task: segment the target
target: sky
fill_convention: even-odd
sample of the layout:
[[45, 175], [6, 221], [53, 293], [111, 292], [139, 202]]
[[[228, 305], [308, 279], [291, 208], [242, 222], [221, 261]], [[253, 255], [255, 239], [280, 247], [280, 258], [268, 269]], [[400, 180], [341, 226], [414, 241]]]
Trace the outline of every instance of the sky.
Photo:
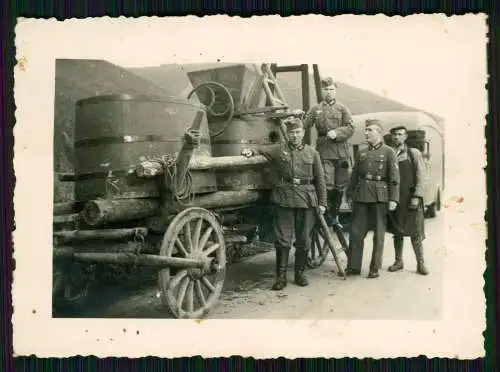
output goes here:
[[[120, 31], [120, 38], [134, 45], [135, 53], [115, 54], [110, 60], [124, 67], [150, 66], [173, 62], [186, 63], [214, 61], [218, 59], [225, 62], [255, 62], [280, 60], [280, 64], [318, 63], [321, 75], [331, 75], [337, 80], [437, 114], [444, 117], [453, 116], [457, 104], [472, 94], [479, 95], [484, 94], [484, 85], [476, 83], [486, 79], [486, 17], [477, 16], [447, 17], [443, 15], [427, 15], [406, 17], [364, 16], [347, 15], [336, 17], [313, 16], [280, 18], [276, 17], [254, 17], [244, 22], [237, 18], [194, 18], [189, 25], [179, 18], [174, 18], [168, 26], [153, 22], [146, 26], [146, 32], [141, 26]], [[166, 29], [176, 35], [182, 35], [175, 38], [165, 38], [165, 48], [158, 44], [150, 45], [145, 34], [159, 32]], [[173, 55], [168, 51], [177, 51]]]

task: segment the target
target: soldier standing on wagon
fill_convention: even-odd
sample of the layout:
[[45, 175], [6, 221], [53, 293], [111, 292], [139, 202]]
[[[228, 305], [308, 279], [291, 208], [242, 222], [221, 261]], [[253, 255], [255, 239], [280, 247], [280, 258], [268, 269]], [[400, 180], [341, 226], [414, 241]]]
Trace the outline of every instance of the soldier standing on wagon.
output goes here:
[[255, 149], [243, 149], [241, 154], [248, 157], [256, 155], [264, 155], [276, 169], [278, 182], [274, 185], [272, 192], [272, 201], [275, 206], [274, 222], [276, 257], [276, 281], [273, 286], [272, 290], [282, 290], [287, 284], [287, 272], [289, 252], [293, 243], [295, 247], [295, 284], [302, 286], [308, 286], [308, 281], [304, 275], [308, 251], [311, 244], [311, 234], [317, 218], [317, 209], [323, 214], [326, 209], [326, 188], [324, 174], [319, 154], [315, 149], [308, 145], [303, 143], [304, 131], [303, 123], [298, 117], [285, 121], [287, 131], [288, 143], [278, 144], [271, 147]]
[[311, 108], [306, 115], [305, 120], [305, 127], [308, 128], [314, 125], [316, 129], [318, 136], [316, 143], [316, 148], [321, 157], [326, 179], [328, 202], [328, 213], [326, 220], [329, 225], [340, 229], [342, 227], [338, 219], [338, 214], [342, 201], [343, 193], [346, 187], [350, 177], [351, 165], [349, 147], [347, 140], [354, 134], [354, 127], [351, 113], [347, 107], [336, 100], [336, 93], [337, 85], [330, 76], [321, 81], [323, 96], [323, 101]]
[[348, 260], [346, 275], [359, 275], [361, 271], [365, 237], [370, 228], [374, 228], [373, 249], [368, 278], [378, 278], [380, 266], [381, 268], [387, 221], [387, 212], [395, 209], [399, 200], [399, 184], [400, 178], [395, 151], [383, 143], [382, 136], [383, 125], [381, 121], [374, 119], [366, 120], [365, 136], [369, 146], [360, 149], [357, 155], [352, 174], [346, 193], [349, 203], [353, 205], [353, 212], [351, 228], [349, 239]]
[[394, 272], [404, 269], [402, 255], [405, 236], [409, 236], [414, 250], [417, 262], [417, 273], [423, 275], [427, 275], [428, 271], [424, 264], [423, 249], [423, 240], [425, 239], [424, 220], [424, 209], [423, 200], [426, 175], [425, 165], [423, 157], [420, 151], [415, 148], [409, 148], [406, 144], [406, 140], [408, 136], [407, 128], [402, 126], [391, 129], [391, 142], [395, 149], [399, 167], [401, 179], [400, 186], [400, 202], [396, 210], [391, 213], [389, 220], [389, 230], [393, 231], [393, 236], [395, 252], [395, 263], [389, 267], [387, 271]]

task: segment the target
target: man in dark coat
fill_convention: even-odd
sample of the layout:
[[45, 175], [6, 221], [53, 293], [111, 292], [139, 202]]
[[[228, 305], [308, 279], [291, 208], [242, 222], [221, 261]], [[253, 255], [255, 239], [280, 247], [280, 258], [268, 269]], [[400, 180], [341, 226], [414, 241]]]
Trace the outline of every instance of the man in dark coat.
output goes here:
[[323, 97], [323, 101], [311, 108], [306, 115], [305, 120], [305, 128], [315, 126], [318, 137], [316, 143], [316, 148], [321, 157], [326, 179], [328, 202], [328, 214], [326, 219], [328, 224], [336, 228], [342, 228], [338, 219], [338, 214], [342, 201], [343, 193], [349, 180], [351, 169], [351, 163], [348, 140], [354, 134], [354, 127], [351, 113], [345, 105], [337, 101], [336, 96], [337, 84], [329, 77], [321, 81]]
[[404, 268], [402, 256], [404, 241], [404, 236], [409, 236], [414, 250], [417, 262], [417, 272], [422, 275], [427, 275], [428, 271], [424, 264], [423, 249], [423, 240], [425, 239], [424, 220], [424, 205], [423, 200], [426, 177], [426, 166], [421, 152], [415, 148], [410, 148], [405, 144], [408, 136], [407, 128], [402, 126], [391, 129], [391, 145], [395, 148], [401, 178], [400, 187], [400, 202], [395, 211], [391, 212], [389, 220], [389, 229], [393, 234], [395, 253], [395, 262], [387, 269], [391, 272], [402, 270]]
[[394, 210], [399, 200], [399, 173], [397, 160], [394, 150], [383, 143], [382, 135], [383, 123], [375, 119], [366, 120], [365, 136], [369, 146], [360, 149], [357, 155], [352, 174], [346, 193], [348, 200], [353, 206], [353, 216], [349, 240], [348, 261], [346, 275], [359, 275], [361, 271], [365, 237], [370, 228], [374, 227], [373, 250], [368, 278], [378, 278], [380, 266], [381, 268], [387, 219], [387, 210]]
[[324, 174], [319, 154], [315, 149], [308, 145], [303, 143], [304, 129], [302, 121], [296, 117], [285, 122], [287, 132], [288, 142], [264, 148], [254, 149], [243, 149], [241, 153], [245, 156], [264, 155], [276, 170], [277, 181], [272, 190], [272, 201], [275, 206], [274, 224], [276, 256], [276, 281], [273, 286], [272, 290], [282, 290], [287, 284], [287, 272], [289, 252], [293, 243], [295, 247], [295, 284], [302, 286], [308, 286], [308, 281], [304, 275], [308, 251], [311, 243], [311, 234], [317, 218], [317, 208], [321, 214], [326, 211], [326, 188]]

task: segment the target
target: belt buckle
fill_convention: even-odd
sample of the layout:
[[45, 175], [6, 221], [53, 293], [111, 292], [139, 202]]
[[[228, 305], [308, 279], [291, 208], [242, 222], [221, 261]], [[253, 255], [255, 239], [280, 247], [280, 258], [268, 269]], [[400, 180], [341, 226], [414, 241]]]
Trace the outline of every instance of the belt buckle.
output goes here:
[[381, 180], [381, 176], [376, 176], [376, 180], [379, 181]]
[[296, 185], [300, 185], [300, 179], [296, 178], [292, 178], [292, 183]]
[[372, 179], [372, 175], [371, 174], [367, 174], [366, 177], [366, 179], [371, 180]]

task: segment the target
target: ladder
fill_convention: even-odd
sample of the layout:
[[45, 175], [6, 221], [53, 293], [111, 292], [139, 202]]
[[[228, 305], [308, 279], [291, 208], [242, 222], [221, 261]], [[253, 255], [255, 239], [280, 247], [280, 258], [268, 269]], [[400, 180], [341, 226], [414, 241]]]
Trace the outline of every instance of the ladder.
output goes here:
[[277, 109], [288, 109], [288, 105], [287, 105], [284, 97], [278, 84], [277, 83], [276, 78], [271, 68], [271, 64], [262, 64], [261, 69], [263, 76], [263, 88], [265, 92], [267, 100], [267, 104]]

